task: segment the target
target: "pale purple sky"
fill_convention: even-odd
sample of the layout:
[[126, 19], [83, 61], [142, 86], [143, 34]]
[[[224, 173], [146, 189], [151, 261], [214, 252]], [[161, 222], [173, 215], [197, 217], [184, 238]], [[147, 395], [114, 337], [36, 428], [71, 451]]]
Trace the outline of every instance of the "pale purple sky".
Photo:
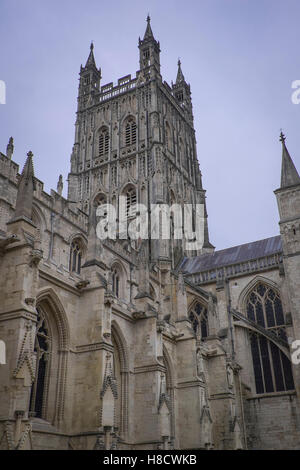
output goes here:
[[[296, 165], [300, 171], [300, 106], [291, 103], [292, 82], [300, 78], [300, 2], [296, 0], [155, 0], [149, 1], [137, 0], [108, 2], [100, 0], [0, 0], [0, 80], [5, 80], [7, 89], [6, 105], [0, 104], [0, 150], [4, 153], [10, 135], [15, 141], [14, 159], [22, 168], [28, 151], [33, 150], [36, 176], [45, 183], [46, 192], [56, 188], [59, 173], [66, 181], [74, 136], [74, 127], [80, 64], [86, 61], [92, 39], [97, 66], [102, 68], [102, 85], [130, 73], [134, 76], [138, 68], [138, 37], [144, 34], [148, 11], [155, 37], [161, 44], [161, 68], [163, 79], [169, 83], [176, 78], [178, 56], [180, 57], [185, 78], [191, 85], [199, 161], [203, 176], [203, 184], [206, 190], [211, 242], [219, 249], [264, 238], [278, 234], [278, 211], [273, 191], [280, 186], [281, 146], [278, 140], [281, 126], [287, 137], [287, 146]], [[64, 192], [66, 196], [67, 184], [65, 180]]]

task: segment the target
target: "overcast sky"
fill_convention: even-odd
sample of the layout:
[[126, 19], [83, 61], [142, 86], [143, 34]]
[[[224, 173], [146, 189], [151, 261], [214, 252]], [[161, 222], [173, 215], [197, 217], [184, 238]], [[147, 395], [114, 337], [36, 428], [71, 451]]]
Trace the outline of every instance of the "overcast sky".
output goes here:
[[[92, 39], [97, 66], [102, 68], [102, 85], [131, 73], [134, 77], [138, 67], [138, 37], [144, 35], [147, 13], [150, 12], [152, 29], [161, 46], [161, 70], [163, 79], [170, 83], [176, 79], [178, 57], [180, 57], [185, 78], [191, 85], [199, 161], [207, 194], [210, 240], [219, 249], [279, 234], [277, 205], [273, 190], [279, 187], [281, 162], [280, 127], [286, 133], [288, 150], [300, 170], [300, 106], [292, 103], [292, 82], [300, 78], [300, 1], [296, 0], [155, 0], [106, 1], [100, 0], [0, 0], [0, 79], [5, 81], [7, 89], [6, 105], [0, 104], [0, 151], [5, 152], [8, 139], [12, 134], [15, 142], [14, 160], [22, 167], [28, 150], [33, 150], [36, 176], [45, 183], [45, 190], [55, 189], [59, 174], [66, 180], [74, 137], [74, 127], [80, 64], [86, 61]], [[68, 192], [65, 180], [64, 195]]]

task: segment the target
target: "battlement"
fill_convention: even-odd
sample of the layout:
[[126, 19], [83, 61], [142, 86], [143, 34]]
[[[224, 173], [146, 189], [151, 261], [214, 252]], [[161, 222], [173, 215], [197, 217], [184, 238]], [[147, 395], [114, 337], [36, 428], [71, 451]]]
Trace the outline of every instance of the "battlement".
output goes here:
[[111, 82], [102, 86], [99, 95], [96, 96], [96, 101], [101, 102], [105, 101], [132, 90], [136, 88], [137, 81], [137, 77], [132, 79], [130, 74], [118, 79], [118, 83], [115, 87], [112, 82]]

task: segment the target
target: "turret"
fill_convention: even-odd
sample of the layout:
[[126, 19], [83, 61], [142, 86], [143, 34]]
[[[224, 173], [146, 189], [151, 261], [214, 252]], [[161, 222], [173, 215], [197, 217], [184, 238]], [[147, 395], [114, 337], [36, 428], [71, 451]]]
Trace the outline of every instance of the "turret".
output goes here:
[[33, 154], [30, 150], [27, 154], [27, 158], [19, 181], [18, 188], [16, 205], [14, 219], [22, 217], [31, 220], [32, 216], [33, 193], [35, 189], [35, 184], [33, 164]]
[[155, 76], [156, 74], [160, 75], [160, 46], [159, 42], [155, 40], [151, 27], [150, 22], [150, 17], [148, 14], [147, 21], [147, 25], [143, 40], [139, 39], [140, 61], [140, 69], [143, 73], [144, 77], [147, 78], [147, 75], [151, 77]]
[[86, 63], [84, 67], [81, 64], [80, 70], [80, 74], [78, 100], [78, 110], [79, 110], [86, 106], [91, 98], [93, 98], [94, 93], [99, 91], [100, 86], [101, 74], [101, 68], [97, 69], [93, 51], [94, 47], [93, 43], [91, 43], [90, 48], [90, 52]]
[[175, 84], [172, 85], [173, 94], [183, 109], [189, 113], [191, 120], [193, 117], [190, 85], [186, 83], [181, 67], [181, 62], [182, 61], [178, 60], [178, 68], [176, 80]]
[[6, 154], [9, 159], [11, 159], [13, 154], [14, 148], [13, 137], [10, 137], [6, 150]]

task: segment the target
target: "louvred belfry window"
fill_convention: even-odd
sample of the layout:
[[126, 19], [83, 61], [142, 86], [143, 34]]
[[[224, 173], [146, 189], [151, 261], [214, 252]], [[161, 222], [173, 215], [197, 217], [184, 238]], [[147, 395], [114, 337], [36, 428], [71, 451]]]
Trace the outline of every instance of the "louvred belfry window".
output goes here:
[[136, 128], [137, 128], [135, 120], [133, 118], [129, 118], [127, 121], [125, 128], [125, 145], [128, 146], [135, 145], [136, 143]]
[[[280, 349], [277, 345], [266, 337], [256, 332], [249, 332], [254, 372], [256, 389], [256, 393], [260, 394], [281, 391], [294, 390], [294, 385], [291, 364], [287, 356]], [[246, 302], [246, 310], [248, 318], [262, 327], [276, 339], [276, 336], [287, 342], [284, 317], [281, 300], [279, 295], [273, 288], [262, 283], [258, 283], [248, 296]]]
[[130, 188], [126, 193], [126, 213], [127, 217], [132, 216], [134, 216], [136, 211], [136, 192], [134, 188]]
[[98, 147], [98, 155], [99, 157], [103, 156], [108, 153], [109, 149], [109, 135], [108, 130], [109, 129], [105, 128], [101, 130], [99, 134]]

